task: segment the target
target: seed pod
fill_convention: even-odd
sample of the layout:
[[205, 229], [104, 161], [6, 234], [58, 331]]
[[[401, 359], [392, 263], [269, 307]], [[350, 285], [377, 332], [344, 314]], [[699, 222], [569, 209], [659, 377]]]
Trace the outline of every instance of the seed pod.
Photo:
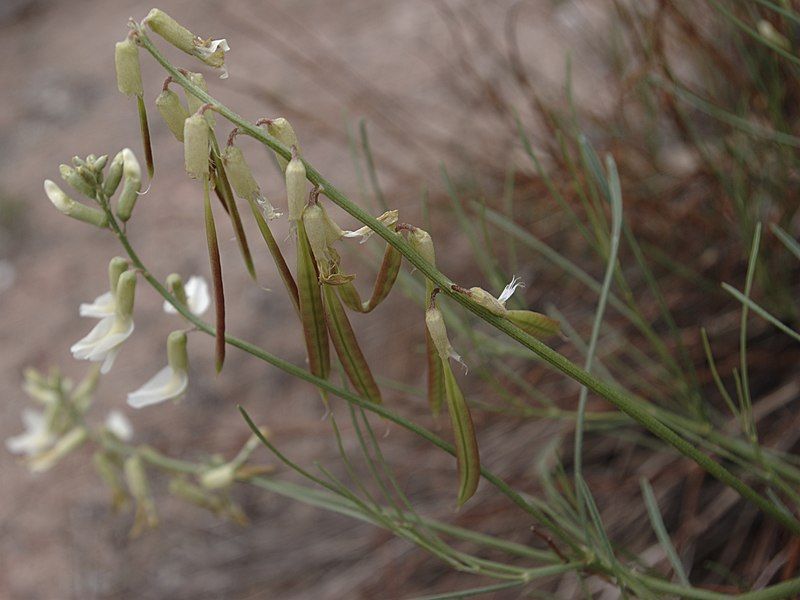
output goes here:
[[306, 206], [302, 213], [302, 220], [311, 250], [319, 270], [321, 276], [327, 276], [331, 274], [331, 263], [332, 255], [329, 248], [325, 219], [324, 210], [317, 202]]
[[45, 180], [44, 187], [46, 194], [55, 207], [64, 214], [72, 218], [103, 228], [107, 227], [108, 223], [107, 217], [105, 213], [98, 209], [86, 206], [73, 200], [64, 193], [55, 183], [50, 180]]
[[190, 31], [181, 25], [166, 13], [159, 9], [155, 8], [148, 13], [143, 22], [166, 41], [181, 50], [189, 54], [193, 54], [197, 37]]
[[334, 287], [327, 285], [322, 285], [322, 294], [325, 311], [325, 320], [331, 340], [343, 367], [354, 388], [364, 397], [370, 401], [376, 403], [382, 403], [380, 391], [358, 343], [351, 325]]
[[225, 302], [221, 263], [215, 223], [209, 193], [209, 183], [207, 177], [204, 181], [204, 216], [206, 235], [215, 304], [215, 367], [218, 374], [221, 370], [224, 362], [226, 351], [225, 333], [226, 329], [226, 319]]
[[353, 310], [362, 313], [368, 313], [375, 309], [386, 297], [390, 292], [398, 276], [402, 260], [402, 254], [391, 245], [387, 244], [383, 259], [373, 287], [372, 296], [366, 301], [362, 302], [358, 292], [351, 282], [345, 283], [338, 288], [338, 292], [344, 304]]
[[119, 91], [124, 94], [129, 96], [136, 95], [141, 96], [143, 93], [143, 88], [138, 51], [138, 46], [130, 36], [123, 41], [116, 43], [115, 50], [115, 63], [118, 87]]
[[184, 138], [185, 168], [190, 177], [195, 178], [207, 178], [209, 174], [209, 127], [202, 115], [195, 113], [186, 119], [184, 125]]
[[305, 166], [297, 154], [295, 146], [292, 159], [287, 165], [285, 172], [285, 177], [287, 193], [288, 211], [288, 217], [290, 221], [296, 222], [301, 219], [306, 202], [307, 195], [306, 172]]
[[[274, 137], [288, 148], [296, 147], [298, 154], [300, 153], [300, 147], [297, 136], [288, 120], [282, 117], [265, 121], [268, 133]], [[279, 166], [284, 173], [287, 167], [288, 162], [286, 158], [275, 152]]]
[[167, 288], [181, 305], [188, 306], [188, 300], [181, 276], [176, 273], [171, 273], [166, 280]]
[[428, 370], [427, 375], [427, 385], [428, 401], [431, 412], [435, 418], [439, 416], [445, 395], [444, 374], [441, 360], [430, 333], [426, 327], [425, 333], [426, 343], [426, 358]]
[[122, 177], [124, 160], [122, 150], [113, 158], [107, 176], [103, 184], [103, 191], [106, 197], [111, 197], [117, 189]]
[[[205, 101], [198, 98], [190, 92], [186, 91], [186, 97], [189, 114], [193, 114], [199, 110], [205, 103]], [[188, 75], [189, 80], [196, 86], [205, 92], [208, 92], [208, 86], [202, 74], [191, 72]], [[210, 127], [214, 127], [215, 123], [215, 119], [212, 111], [206, 111], [204, 115]]]
[[165, 88], [158, 96], [155, 101], [156, 106], [163, 119], [171, 132], [178, 141], [184, 142], [184, 121], [188, 118], [189, 114], [177, 94], [171, 90]]
[[77, 191], [85, 196], [89, 198], [94, 198], [95, 192], [94, 187], [87, 182], [84, 178], [79, 175], [75, 169], [65, 164], [61, 164], [59, 169], [62, 179]]
[[328, 337], [318, 276], [308, 239], [303, 224], [302, 220], [297, 222], [297, 283], [300, 312], [309, 363], [309, 369], [315, 375], [322, 378], [327, 378], [330, 368], [330, 358]]
[[454, 434], [459, 480], [459, 486], [457, 503], [460, 508], [476, 491], [480, 478], [480, 460], [477, 440], [469, 408], [457, 383], [449, 363], [442, 361], [447, 406]]
[[452, 351], [452, 347], [449, 341], [443, 316], [440, 310], [434, 306], [430, 306], [426, 311], [425, 317], [427, 329], [436, 350], [441, 360], [447, 362]]
[[257, 279], [253, 261], [246, 235], [223, 160], [219, 154], [216, 139], [212, 136], [213, 147], [211, 155], [213, 162], [212, 180], [215, 192], [223, 204], [231, 220], [241, 254], [247, 270], [253, 280]]
[[551, 336], [560, 332], [560, 322], [537, 312], [526, 310], [508, 310], [505, 316], [505, 318], [519, 327], [529, 334], [535, 337], [540, 338]]
[[122, 150], [123, 158], [123, 188], [118, 201], [117, 208], [117, 216], [124, 222], [129, 220], [141, 189], [141, 170], [138, 161], [133, 153], [130, 149], [126, 148]]

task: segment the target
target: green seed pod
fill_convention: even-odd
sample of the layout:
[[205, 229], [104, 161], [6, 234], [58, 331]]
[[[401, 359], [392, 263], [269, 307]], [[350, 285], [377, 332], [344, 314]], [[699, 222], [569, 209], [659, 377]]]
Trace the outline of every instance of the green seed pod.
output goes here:
[[306, 175], [306, 170], [304, 165], [295, 152], [295, 154], [292, 159], [287, 165], [285, 172], [285, 177], [287, 193], [288, 211], [288, 219], [295, 222], [301, 220], [306, 203], [307, 192]]
[[497, 316], [505, 316], [508, 311], [500, 301], [482, 288], [474, 287], [469, 289], [471, 299]]
[[226, 169], [229, 181], [236, 195], [245, 200], [256, 199], [261, 196], [260, 189], [256, 182], [240, 148], [233, 145], [228, 145], [222, 153], [222, 158]]
[[118, 281], [116, 291], [116, 312], [118, 316], [126, 319], [132, 315], [134, 305], [137, 276], [135, 271], [128, 270], [121, 274]]
[[326, 276], [330, 274], [330, 267], [331, 255], [329, 249], [324, 210], [320, 205], [315, 203], [307, 205], [302, 214], [302, 220], [312, 253], [317, 264], [321, 276]]
[[95, 192], [94, 187], [87, 183], [85, 179], [79, 175], [75, 169], [65, 164], [61, 164], [59, 169], [62, 179], [77, 191], [85, 196], [89, 198], [94, 198]]
[[143, 88], [137, 44], [133, 40], [129, 37], [122, 41], [115, 44], [115, 62], [118, 88], [121, 93], [129, 96], [136, 95], [141, 96], [143, 93]]
[[184, 121], [188, 118], [189, 114], [187, 110], [176, 93], [168, 89], [162, 91], [156, 99], [155, 104], [160, 114], [171, 132], [178, 141], [184, 142]]
[[111, 197], [115, 192], [122, 178], [124, 160], [122, 150], [113, 158], [108, 173], [103, 185], [103, 189], [104, 193], [107, 197]]
[[193, 33], [181, 25], [166, 13], [159, 9], [153, 8], [146, 17], [143, 22], [166, 41], [181, 50], [189, 54], [194, 54], [195, 45], [197, 38]]
[[460, 508], [475, 492], [478, 486], [480, 478], [480, 460], [477, 440], [474, 427], [469, 408], [458, 385], [449, 363], [443, 362], [443, 370], [446, 399], [455, 441], [459, 480], [457, 503]]
[[180, 304], [187, 306], [188, 304], [188, 300], [182, 279], [180, 275], [176, 273], [172, 273], [166, 278], [167, 289], [173, 294]]
[[[265, 121], [268, 133], [274, 137], [284, 145], [289, 148], [296, 147], [299, 155], [300, 147], [297, 136], [288, 120], [282, 117]], [[285, 157], [276, 153], [277, 160], [282, 171], [286, 171], [288, 162]]]
[[123, 157], [123, 175], [124, 179], [123, 188], [118, 201], [117, 210], [117, 215], [124, 223], [130, 218], [133, 209], [138, 198], [141, 187], [141, 170], [138, 161], [133, 153], [130, 149], [126, 148], [122, 151]]
[[[186, 99], [189, 113], [193, 114], [199, 110], [205, 103], [205, 101], [200, 99], [188, 92], [186, 92]], [[189, 80], [203, 91], [207, 92], [208, 88], [207, 84], [202, 74], [190, 72], [188, 75]], [[215, 119], [212, 111], [206, 111], [204, 115], [210, 127], [214, 127], [215, 123]]]
[[50, 180], [45, 180], [44, 187], [46, 194], [55, 207], [64, 214], [72, 218], [103, 228], [107, 227], [108, 223], [107, 217], [105, 213], [98, 209], [89, 207], [75, 201], [66, 195], [55, 183]]
[[190, 177], [195, 178], [206, 178], [209, 174], [209, 125], [201, 114], [196, 113], [186, 119], [184, 125], [184, 136], [185, 168]]

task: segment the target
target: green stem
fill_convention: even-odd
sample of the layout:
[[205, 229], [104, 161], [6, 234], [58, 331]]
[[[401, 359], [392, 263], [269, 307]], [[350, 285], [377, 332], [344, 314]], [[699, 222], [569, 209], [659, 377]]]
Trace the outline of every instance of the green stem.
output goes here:
[[[610, 402], [661, 439], [698, 464], [711, 475], [735, 490], [793, 533], [800, 534], [800, 521], [786, 513], [724, 467], [699, 450], [680, 435], [653, 416], [649, 404], [642, 405], [631, 395], [598, 379], [557, 352], [504, 319], [493, 315], [464, 295], [451, 289], [453, 282], [415, 251], [403, 237], [399, 236], [351, 201], [304, 159], [308, 181], [323, 188], [329, 199], [356, 219], [370, 228], [392, 245], [413, 265], [446, 294], [486, 322], [527, 348], [561, 372]], [[290, 150], [260, 128], [246, 120], [193, 84], [160, 53], [141, 28], [138, 32], [140, 43], [173, 78], [174, 82], [202, 101], [214, 105], [215, 110], [250, 136], [258, 140], [286, 159], [292, 159]], [[452, 447], [439, 438], [408, 421], [376, 406], [371, 406], [356, 396], [343, 391], [293, 365], [235, 338], [228, 338], [229, 343], [347, 400], [383, 416], [413, 430], [441, 448], [453, 453]], [[484, 476], [496, 485], [501, 484], [507, 488], [506, 495], [530, 512], [532, 507], [503, 482], [485, 471]]]

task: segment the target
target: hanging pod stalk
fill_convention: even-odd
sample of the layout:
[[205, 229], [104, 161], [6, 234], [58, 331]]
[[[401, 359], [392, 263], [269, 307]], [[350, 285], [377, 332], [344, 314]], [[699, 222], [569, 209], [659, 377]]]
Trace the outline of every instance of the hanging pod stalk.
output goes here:
[[326, 380], [330, 370], [330, 355], [327, 330], [317, 270], [302, 220], [298, 220], [297, 225], [297, 282], [300, 312], [310, 369], [311, 373]]
[[322, 284], [322, 294], [325, 313], [325, 319], [330, 336], [340, 361], [349, 379], [359, 394], [374, 403], [382, 403], [380, 391], [357, 341], [356, 337], [335, 289], [334, 286]]
[[215, 343], [215, 367], [217, 372], [221, 371], [225, 357], [225, 305], [221, 264], [218, 244], [215, 224], [210, 200], [208, 176], [203, 179], [204, 199], [204, 211], [206, 235], [213, 286], [216, 320]]

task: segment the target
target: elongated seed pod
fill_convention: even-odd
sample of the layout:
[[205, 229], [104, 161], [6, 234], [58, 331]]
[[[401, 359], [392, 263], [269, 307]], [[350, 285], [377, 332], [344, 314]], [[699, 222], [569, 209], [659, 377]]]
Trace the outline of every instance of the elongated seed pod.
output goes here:
[[434, 306], [430, 306], [426, 311], [425, 318], [427, 329], [436, 350], [441, 360], [447, 362], [451, 353], [452, 349], [451, 345], [449, 341], [443, 316], [440, 310]]
[[202, 115], [195, 113], [185, 120], [184, 127], [184, 138], [185, 168], [190, 177], [195, 178], [199, 178], [208, 177], [209, 171], [209, 127]]
[[[293, 128], [287, 119], [281, 117], [265, 121], [268, 133], [274, 137], [288, 148], [296, 147], [298, 154], [300, 153], [300, 147], [298, 139]], [[282, 171], [286, 171], [288, 162], [286, 158], [276, 152], [275, 156]]]
[[322, 285], [322, 294], [325, 313], [325, 319], [331, 340], [346, 374], [359, 394], [374, 403], [382, 403], [380, 391], [358, 343], [354, 332], [334, 287], [327, 285]]
[[209, 182], [206, 176], [203, 181], [204, 193], [204, 216], [206, 235], [212, 280], [212, 284], [215, 302], [215, 367], [218, 374], [221, 370], [225, 359], [226, 342], [225, 338], [226, 324], [225, 299], [224, 294], [221, 263], [215, 223], [212, 210], [209, 192]]
[[532, 336], [539, 338], [548, 337], [559, 333], [560, 329], [560, 322], [537, 312], [526, 310], [508, 310], [505, 315], [505, 318], [519, 327]]
[[246, 235], [229, 180], [224, 162], [219, 154], [216, 139], [212, 136], [213, 148], [211, 155], [214, 162], [214, 175], [215, 191], [225, 205], [235, 232], [238, 245], [245, 265], [251, 277], [256, 281], [256, 274]]
[[344, 304], [356, 312], [367, 313], [375, 309], [389, 294], [398, 276], [402, 260], [402, 255], [392, 244], [387, 244], [383, 259], [376, 278], [372, 293], [369, 299], [362, 302], [359, 293], [351, 282], [343, 283], [337, 290]]
[[441, 360], [430, 333], [426, 327], [425, 333], [426, 343], [426, 360], [428, 369], [427, 374], [427, 390], [429, 407], [433, 416], [437, 417], [440, 413], [445, 396], [444, 374]]
[[115, 63], [118, 87], [119, 91], [127, 96], [136, 95], [143, 95], [143, 89], [138, 50], [138, 45], [129, 37], [122, 41], [115, 44]]
[[285, 177], [287, 193], [288, 213], [289, 220], [296, 222], [301, 219], [306, 202], [307, 194], [306, 171], [304, 164], [295, 153], [292, 159], [288, 164], [285, 173]]
[[328, 244], [324, 210], [318, 203], [307, 205], [303, 211], [302, 216], [303, 225], [308, 239], [311, 250], [319, 270], [321, 276], [325, 277], [330, 275], [330, 267], [331, 255]]
[[171, 90], [165, 89], [159, 94], [155, 101], [157, 109], [174, 137], [180, 142], [184, 142], [184, 121], [188, 118], [189, 114], [177, 94]]
[[107, 217], [105, 213], [98, 209], [86, 206], [74, 200], [65, 194], [55, 183], [50, 180], [45, 180], [44, 187], [46, 194], [55, 207], [62, 213], [72, 218], [103, 228], [107, 227], [108, 223]]
[[121, 180], [123, 171], [124, 162], [123, 151], [120, 151], [114, 158], [111, 163], [106, 177], [103, 184], [103, 191], [106, 197], [111, 197], [115, 192]]
[[309, 368], [312, 373], [322, 378], [327, 378], [330, 368], [330, 357], [328, 337], [318, 276], [311, 250], [302, 221], [297, 221], [297, 283], [300, 312], [309, 363]]
[[186, 28], [181, 25], [166, 13], [160, 9], [154, 8], [148, 13], [143, 22], [147, 26], [166, 41], [181, 50], [189, 54], [194, 54], [196, 36]]
[[459, 483], [457, 503], [460, 508], [476, 491], [480, 478], [480, 460], [477, 440], [474, 427], [469, 408], [459, 387], [449, 363], [443, 360], [442, 364], [447, 404], [454, 435], [458, 469]]

